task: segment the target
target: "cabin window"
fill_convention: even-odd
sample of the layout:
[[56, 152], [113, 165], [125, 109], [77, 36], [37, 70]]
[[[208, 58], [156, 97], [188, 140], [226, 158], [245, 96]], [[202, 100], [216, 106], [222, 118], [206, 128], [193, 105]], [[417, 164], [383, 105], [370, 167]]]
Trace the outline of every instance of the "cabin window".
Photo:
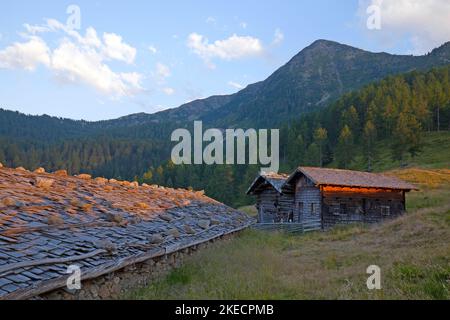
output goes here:
[[347, 214], [347, 205], [342, 203], [340, 205], [340, 213], [343, 214]]
[[384, 216], [389, 216], [390, 214], [390, 206], [380, 206], [381, 214]]

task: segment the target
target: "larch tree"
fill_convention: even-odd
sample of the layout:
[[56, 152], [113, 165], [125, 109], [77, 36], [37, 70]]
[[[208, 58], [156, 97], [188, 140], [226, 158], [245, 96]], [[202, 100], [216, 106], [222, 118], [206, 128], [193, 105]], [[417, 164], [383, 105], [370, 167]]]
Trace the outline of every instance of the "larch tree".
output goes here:
[[345, 125], [342, 129], [338, 139], [338, 143], [336, 149], [336, 159], [340, 167], [347, 169], [352, 161], [354, 155], [354, 151], [353, 136], [352, 132], [348, 125]]
[[421, 140], [422, 128], [419, 122], [413, 114], [406, 112], [401, 112], [398, 117], [396, 126], [393, 133], [393, 142], [391, 146], [392, 150], [392, 156], [394, 160], [399, 160], [402, 166], [405, 164], [405, 154], [408, 153], [413, 157], [417, 155], [420, 150], [421, 146]]
[[367, 171], [371, 172], [372, 170], [372, 165], [374, 154], [374, 146], [376, 138], [376, 128], [372, 121], [368, 120], [365, 125], [364, 128], [363, 132], [363, 136], [365, 144], [364, 144], [367, 162]]
[[324, 145], [326, 141], [328, 136], [327, 131], [325, 128], [320, 127], [316, 129], [314, 133], [314, 140], [317, 145], [318, 145], [319, 149], [319, 163], [320, 167], [323, 167], [323, 151]]

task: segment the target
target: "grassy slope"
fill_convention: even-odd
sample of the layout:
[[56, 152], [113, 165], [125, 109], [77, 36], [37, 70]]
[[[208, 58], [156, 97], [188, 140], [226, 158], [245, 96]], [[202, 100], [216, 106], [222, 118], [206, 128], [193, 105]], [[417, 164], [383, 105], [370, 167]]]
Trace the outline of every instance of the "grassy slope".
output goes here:
[[[406, 157], [405, 161], [409, 167], [415, 167], [419, 166], [423, 168], [450, 168], [450, 131], [426, 133], [423, 137], [423, 147], [421, 153], [414, 158]], [[390, 141], [383, 141], [376, 146], [376, 159], [374, 160], [373, 169], [378, 172], [384, 171], [400, 167], [400, 162], [391, 160]], [[362, 170], [366, 170], [366, 162], [363, 156], [359, 155], [362, 153], [360, 150], [356, 152], [359, 154], [355, 159], [351, 166], [352, 169]], [[335, 164], [331, 164], [330, 167], [335, 167]]]
[[[437, 168], [449, 168], [449, 137], [448, 133], [427, 135], [425, 153], [416, 158], [414, 164], [423, 167], [391, 170], [396, 163], [376, 164], [376, 170], [390, 170], [388, 173], [419, 184], [421, 190], [407, 194], [408, 214], [395, 220], [372, 226], [357, 225], [338, 227], [328, 232], [319, 232], [300, 235], [247, 231], [239, 237], [228, 242], [218, 243], [192, 257], [180, 268], [161, 281], [132, 293], [128, 297], [140, 299], [329, 299], [450, 299], [450, 170]], [[380, 266], [382, 274], [382, 290], [369, 291], [366, 286], [366, 268], [373, 264]]]

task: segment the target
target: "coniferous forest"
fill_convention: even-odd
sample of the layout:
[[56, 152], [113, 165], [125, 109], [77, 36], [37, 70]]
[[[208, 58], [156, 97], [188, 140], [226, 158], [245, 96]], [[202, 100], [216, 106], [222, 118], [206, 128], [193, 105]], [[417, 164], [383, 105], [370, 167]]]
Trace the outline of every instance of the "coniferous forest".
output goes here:
[[[193, 123], [158, 123], [121, 126], [109, 126], [102, 122], [93, 123], [48, 117], [25, 116], [16, 112], [1, 110], [0, 125], [0, 162], [11, 167], [22, 166], [31, 169], [43, 166], [49, 171], [65, 168], [72, 174], [84, 172], [99, 176], [132, 180], [174, 187], [188, 187], [198, 190], [204, 189], [208, 195], [233, 206], [247, 204], [250, 200], [244, 193], [259, 170], [260, 165], [175, 165], [169, 160], [171, 149], [175, 143], [170, 142], [170, 132], [181, 126], [191, 128]], [[364, 159], [365, 169], [371, 171], [377, 155], [376, 145], [382, 142], [388, 147], [392, 159], [406, 165], [408, 160], [422, 152], [422, 138], [424, 132], [450, 130], [450, 85], [449, 81], [450, 65], [424, 72], [416, 71], [390, 77], [347, 94], [323, 108], [304, 114], [298, 119], [284, 123], [280, 128], [280, 172], [290, 172], [299, 165], [328, 166], [352, 168], [356, 155]]]

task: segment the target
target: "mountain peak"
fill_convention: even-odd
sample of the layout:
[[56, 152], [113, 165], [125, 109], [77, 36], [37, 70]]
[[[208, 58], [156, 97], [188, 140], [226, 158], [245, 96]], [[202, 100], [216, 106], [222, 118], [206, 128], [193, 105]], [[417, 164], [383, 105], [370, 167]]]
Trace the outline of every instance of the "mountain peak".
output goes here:
[[338, 43], [338, 42], [325, 39], [317, 39], [319, 40], [315, 40], [309, 47], [326, 46], [341, 46], [344, 44]]
[[448, 56], [450, 52], [450, 41], [447, 41], [447, 42], [443, 44], [439, 47], [436, 48], [432, 50], [430, 54], [433, 55], [440, 56], [444, 56], [444, 55]]

